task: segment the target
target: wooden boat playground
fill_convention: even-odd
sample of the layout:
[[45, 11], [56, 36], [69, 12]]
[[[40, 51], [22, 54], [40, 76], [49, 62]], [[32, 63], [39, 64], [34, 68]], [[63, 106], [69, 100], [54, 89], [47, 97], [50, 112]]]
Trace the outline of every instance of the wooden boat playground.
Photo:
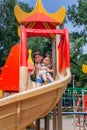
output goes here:
[[[70, 46], [69, 37], [67, 29], [59, 29], [62, 24], [64, 20], [66, 15], [66, 11], [65, 7], [61, 7], [58, 11], [52, 14], [48, 13], [44, 8], [42, 4], [41, 0], [37, 0], [36, 5], [32, 12], [28, 13], [27, 13], [20, 9], [20, 8], [17, 4], [14, 9], [14, 13], [18, 23], [18, 34], [20, 37], [20, 43], [15, 45], [12, 47], [5, 64], [1, 69], [0, 67], [0, 87], [1, 93], [4, 92], [4, 94], [2, 94], [2, 98], [0, 100], [0, 130], [23, 130], [33, 122], [38, 119], [48, 114], [56, 105], [59, 101], [62, 95], [65, 91], [67, 86], [71, 79], [70, 66]], [[31, 36], [35, 37], [38, 36], [50, 38], [52, 39], [52, 54], [53, 64], [55, 72], [55, 81], [52, 83], [47, 84], [40, 87], [34, 87], [33, 83], [30, 78], [30, 74], [28, 70], [29, 69], [31, 69], [31, 62], [30, 64], [30, 68], [28, 68], [27, 61], [28, 50], [27, 45], [27, 38], [33, 37]], [[6, 93], [11, 93], [9, 96], [5, 96]], [[16, 94], [11, 94], [14, 93]]]

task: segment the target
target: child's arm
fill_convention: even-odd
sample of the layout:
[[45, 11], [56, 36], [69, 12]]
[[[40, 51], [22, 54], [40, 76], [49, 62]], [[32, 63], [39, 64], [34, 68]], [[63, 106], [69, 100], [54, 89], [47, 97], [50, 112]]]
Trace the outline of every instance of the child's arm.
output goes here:
[[34, 67], [34, 68], [30, 74], [31, 75], [36, 75], [38, 71], [38, 68], [36, 64]]
[[52, 67], [51, 69], [45, 66], [43, 68], [41, 65], [40, 70], [45, 70], [51, 73], [55, 72], [54, 71], [54, 69]]
[[48, 72], [48, 68], [45, 66], [40, 66], [40, 70], [47, 70]]
[[53, 67], [52, 69], [50, 69], [48, 67], [48, 72], [53, 73], [54, 71]]

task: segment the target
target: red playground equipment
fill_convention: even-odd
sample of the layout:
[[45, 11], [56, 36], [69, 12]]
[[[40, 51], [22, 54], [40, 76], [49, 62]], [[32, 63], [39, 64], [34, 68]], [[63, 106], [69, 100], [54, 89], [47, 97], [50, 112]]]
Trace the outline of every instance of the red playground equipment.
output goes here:
[[[60, 43], [58, 47], [58, 60], [59, 62], [57, 66], [60, 68], [57, 68], [58, 72], [60, 72], [66, 67], [70, 67], [69, 58], [69, 41], [67, 29], [60, 30], [56, 29], [56, 28], [57, 25], [61, 25], [65, 17], [66, 11], [64, 7], [63, 6], [60, 10], [53, 14], [48, 14], [50, 13], [46, 12], [42, 5], [41, 1], [37, 1], [37, 4], [33, 11], [30, 13], [26, 13], [21, 10], [18, 6], [15, 7], [14, 12], [18, 22], [18, 33], [20, 37], [20, 44], [15, 44], [17, 45], [13, 46], [8, 56], [7, 60], [5, 64], [1, 69], [0, 78], [0, 89], [4, 91], [12, 91], [16, 92], [19, 91], [20, 81], [19, 83], [21, 76], [21, 67], [26, 67], [28, 66], [27, 59], [28, 58], [27, 45], [26, 39], [33, 36], [40, 36], [50, 38], [55, 38], [56, 34], [58, 34], [62, 35], [60, 39]], [[28, 67], [32, 68], [32, 64]], [[21, 29], [21, 33], [20, 35], [20, 31]], [[64, 52], [66, 52], [65, 54], [64, 56]], [[64, 63], [65, 62], [67, 63]]]
[[[70, 65], [70, 46], [69, 37], [67, 29], [59, 29], [62, 24], [64, 20], [66, 15], [66, 11], [65, 7], [61, 7], [58, 11], [52, 14], [48, 13], [44, 8], [42, 4], [42, 0], [37, 0], [36, 5], [32, 12], [28, 13], [27, 13], [20, 9], [20, 8], [17, 4], [14, 9], [14, 13], [18, 23], [18, 34], [20, 37], [20, 44], [15, 44], [17, 45], [13, 46], [8, 56], [7, 60], [5, 64], [0, 70], [1, 70], [0, 77], [0, 90], [2, 91], [12, 93], [10, 92], [15, 92], [15, 94], [11, 94], [8, 96], [0, 99], [0, 130], [25, 130], [27, 126], [28, 126], [34, 121], [35, 121], [40, 118], [43, 117], [51, 112], [56, 105], [58, 103], [68, 84], [71, 80]], [[53, 66], [55, 69], [55, 78], [54, 76], [55, 81], [51, 83], [37, 87], [34, 85], [30, 78], [30, 72], [33, 68], [34, 66], [32, 62], [28, 60], [28, 55], [27, 38], [33, 37], [37, 37], [36, 36], [46, 37], [47, 38], [51, 38], [52, 40], [52, 56]], [[29, 52], [29, 55], [31, 55], [31, 52]]]
[[18, 44], [14, 46], [13, 46], [9, 54], [5, 64], [1, 69], [0, 80], [0, 89], [6, 91], [18, 91], [19, 89], [19, 45]]

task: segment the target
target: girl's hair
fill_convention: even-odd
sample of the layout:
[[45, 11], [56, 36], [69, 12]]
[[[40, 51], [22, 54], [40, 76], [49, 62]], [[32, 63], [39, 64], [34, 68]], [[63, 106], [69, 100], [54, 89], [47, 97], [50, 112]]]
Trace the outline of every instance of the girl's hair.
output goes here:
[[36, 55], [40, 55], [41, 57], [41, 53], [38, 51], [34, 53], [34, 54], [33, 56], [34, 60]]
[[44, 58], [49, 57], [50, 61], [51, 59], [51, 55], [47, 53], [44, 55]]
[[35, 63], [35, 56], [37, 55], [41, 56], [41, 53], [38, 51], [34, 53], [33, 55], [34, 61], [34, 65]]

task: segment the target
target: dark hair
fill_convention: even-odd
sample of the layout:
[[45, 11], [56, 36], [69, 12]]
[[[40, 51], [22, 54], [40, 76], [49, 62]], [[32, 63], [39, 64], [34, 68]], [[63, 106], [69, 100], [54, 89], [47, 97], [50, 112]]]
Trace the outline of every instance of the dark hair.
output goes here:
[[49, 57], [51, 60], [51, 55], [47, 53], [44, 55], [44, 58]]
[[41, 57], [41, 53], [38, 51], [33, 54], [33, 55], [34, 60], [36, 55], [40, 55]]
[[41, 53], [38, 51], [34, 53], [33, 55], [34, 61], [34, 65], [35, 63], [35, 56], [37, 55], [41, 56]]

